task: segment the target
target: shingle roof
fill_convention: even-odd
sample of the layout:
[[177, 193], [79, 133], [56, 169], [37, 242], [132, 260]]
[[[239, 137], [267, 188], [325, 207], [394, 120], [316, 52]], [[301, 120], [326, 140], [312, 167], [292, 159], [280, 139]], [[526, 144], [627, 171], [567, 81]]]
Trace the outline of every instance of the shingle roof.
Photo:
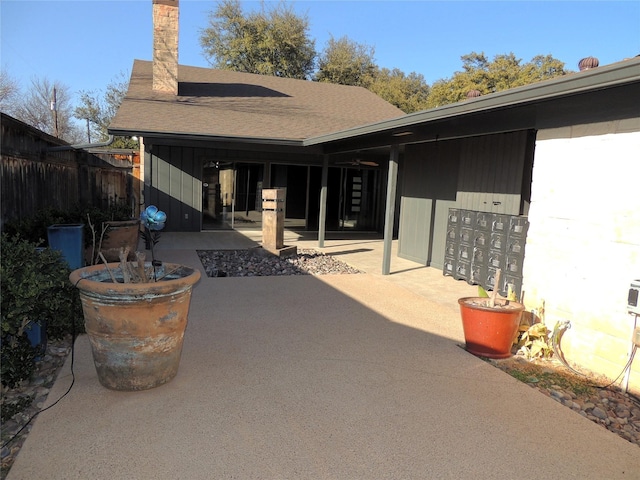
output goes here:
[[108, 130], [113, 133], [146, 134], [178, 134], [204, 136], [299, 141], [311, 137], [380, 121], [405, 116], [403, 112], [364, 88], [283, 78], [188, 66], [179, 66], [179, 96], [151, 91], [152, 62], [135, 59], [128, 91]]

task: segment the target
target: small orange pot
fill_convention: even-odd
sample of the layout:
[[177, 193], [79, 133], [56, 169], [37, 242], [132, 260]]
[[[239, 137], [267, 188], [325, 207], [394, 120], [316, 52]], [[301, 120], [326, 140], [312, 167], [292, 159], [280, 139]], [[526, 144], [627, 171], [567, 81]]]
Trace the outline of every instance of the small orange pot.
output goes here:
[[513, 342], [516, 337], [522, 314], [525, 308], [523, 304], [516, 302], [498, 301], [496, 307], [492, 308], [483, 306], [487, 299], [479, 297], [466, 297], [458, 300], [460, 308], [466, 345], [466, 350], [475, 355], [490, 358], [506, 358], [510, 356]]
[[[113, 283], [104, 265], [89, 266], [71, 272], [69, 279], [80, 291], [86, 330], [90, 340], [94, 362], [100, 383], [107, 388], [115, 390], [144, 390], [167, 383], [177, 374], [189, 310], [192, 287], [200, 279], [200, 272], [192, 268], [173, 264], [164, 264], [156, 269], [158, 277], [177, 269], [162, 280], [152, 283]], [[121, 272], [118, 279], [119, 264], [112, 263], [108, 265], [118, 280], [122, 281]]]

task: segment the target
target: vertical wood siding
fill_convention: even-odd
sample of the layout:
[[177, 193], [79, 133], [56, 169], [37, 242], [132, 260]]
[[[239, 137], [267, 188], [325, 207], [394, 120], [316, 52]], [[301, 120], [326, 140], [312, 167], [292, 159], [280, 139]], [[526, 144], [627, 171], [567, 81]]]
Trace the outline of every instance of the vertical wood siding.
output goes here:
[[202, 185], [202, 161], [193, 147], [188, 147], [157, 145], [153, 145], [150, 152], [147, 152], [150, 167], [145, 172], [145, 196], [147, 205], [153, 204], [168, 214], [166, 226], [166, 231], [201, 231]]
[[440, 268], [443, 266], [448, 209], [454, 207], [462, 209], [514, 215], [522, 214], [523, 205], [528, 205], [530, 186], [523, 187], [523, 179], [530, 181], [530, 172], [525, 174], [525, 164], [530, 170], [534, 133], [527, 130], [509, 133], [411, 145], [406, 146], [403, 166], [404, 170], [401, 197], [399, 244], [399, 256], [424, 264]]
[[458, 173], [459, 142], [448, 141], [406, 146], [401, 202], [399, 245], [399, 255], [422, 264], [441, 267], [444, 256], [444, 235], [439, 233], [446, 230], [448, 209], [455, 205]]
[[460, 160], [459, 181], [457, 199], [457, 206], [462, 209], [514, 215], [520, 214], [522, 200], [521, 195], [526, 146], [529, 135], [527, 131], [516, 132], [463, 139]]

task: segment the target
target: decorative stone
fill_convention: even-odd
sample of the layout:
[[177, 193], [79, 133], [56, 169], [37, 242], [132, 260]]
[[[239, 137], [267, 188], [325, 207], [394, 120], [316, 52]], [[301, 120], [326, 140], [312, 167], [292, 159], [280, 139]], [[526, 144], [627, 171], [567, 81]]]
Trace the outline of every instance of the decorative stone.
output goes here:
[[607, 415], [606, 411], [605, 411], [599, 407], [595, 407], [592, 411], [591, 414], [597, 418], [602, 419], [602, 420], [607, 419]]
[[287, 257], [281, 257], [262, 252], [258, 249], [250, 249], [246, 250], [200, 250], [198, 254], [208, 277], [221, 277], [232, 276], [236, 277], [255, 276], [304, 275], [351, 274], [357, 274], [361, 272], [345, 263], [315, 250], [301, 249], [294, 255]]

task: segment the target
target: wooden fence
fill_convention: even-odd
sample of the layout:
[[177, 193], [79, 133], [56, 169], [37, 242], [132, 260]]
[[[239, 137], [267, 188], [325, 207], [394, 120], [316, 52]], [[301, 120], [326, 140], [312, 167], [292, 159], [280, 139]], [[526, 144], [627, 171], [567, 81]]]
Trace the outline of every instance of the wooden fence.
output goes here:
[[138, 184], [132, 173], [134, 166], [133, 155], [90, 154], [86, 150], [72, 149], [52, 151], [55, 147], [66, 146], [66, 143], [7, 115], [1, 113], [1, 166], [0, 195], [1, 207], [0, 230], [8, 220], [30, 216], [36, 211], [43, 208], [70, 209], [78, 205], [104, 208], [113, 203], [124, 202], [136, 211]]

